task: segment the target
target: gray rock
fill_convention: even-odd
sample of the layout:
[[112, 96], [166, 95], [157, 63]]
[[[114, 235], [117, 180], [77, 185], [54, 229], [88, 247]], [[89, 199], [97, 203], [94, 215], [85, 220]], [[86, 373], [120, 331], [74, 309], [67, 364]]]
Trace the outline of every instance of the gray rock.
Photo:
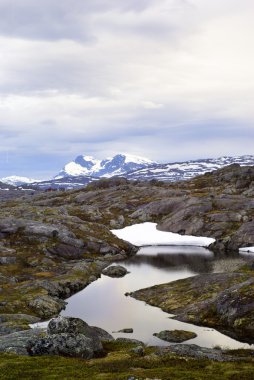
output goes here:
[[33, 339], [37, 339], [41, 337], [44, 333], [44, 330], [40, 329], [31, 329], [29, 330], [17, 332], [2, 336], [0, 336], [0, 352], [4, 352], [13, 353], [21, 355], [28, 355], [27, 349], [26, 348], [29, 340]]
[[57, 298], [49, 297], [51, 296], [38, 296], [28, 303], [29, 308], [30, 308], [35, 311], [37, 315], [44, 319], [46, 319], [50, 317], [58, 315], [61, 310], [65, 308], [66, 302]]
[[99, 327], [92, 326], [92, 329], [96, 332], [98, 336], [101, 341], [113, 341], [115, 340], [113, 336], [106, 331]]
[[123, 267], [119, 265], [115, 265], [117, 266], [112, 266], [108, 267], [102, 271], [103, 274], [110, 277], [115, 277], [117, 278], [125, 276], [128, 273], [126, 268]]
[[94, 341], [109, 340], [115, 340], [109, 333], [102, 329], [98, 327], [91, 327], [84, 321], [82, 319], [70, 317], [64, 317], [60, 316], [53, 319], [49, 322], [47, 330], [48, 334], [51, 335], [66, 333], [71, 334], [82, 334], [88, 337]]
[[161, 348], [161, 352], [167, 353], [165, 352], [173, 352], [179, 355], [183, 356], [187, 356], [199, 359], [208, 359], [222, 362], [225, 361], [239, 361], [239, 358], [228, 355], [221, 350], [220, 349], [216, 349], [200, 347], [196, 345], [190, 345], [176, 344], [166, 348]]
[[0, 265], [8, 265], [15, 264], [16, 262], [16, 257], [6, 256], [8, 257], [0, 257]]
[[78, 318], [66, 317], [61, 316], [51, 320], [48, 325], [47, 331], [48, 335], [40, 339], [32, 340], [28, 342], [27, 349], [30, 355], [61, 355], [73, 357], [79, 357], [88, 359], [103, 355], [103, 347], [101, 341], [104, 340], [112, 340], [113, 338], [105, 331], [99, 328], [95, 328], [90, 326], [84, 321]]
[[144, 354], [144, 347], [142, 346], [138, 346], [136, 347], [135, 347], [131, 349], [130, 348], [130, 352], [132, 352], [140, 356], [143, 356]]
[[100, 342], [96, 341], [96, 342], [90, 338], [82, 334], [60, 333], [62, 334], [50, 335], [43, 338], [29, 341], [26, 346], [29, 355], [60, 355], [72, 357], [79, 357], [89, 359], [93, 357], [98, 355], [103, 352], [103, 348]]
[[49, 248], [48, 247], [48, 252], [53, 255], [67, 259], [73, 260], [80, 259], [83, 257], [84, 253], [84, 249], [71, 245], [62, 243]]

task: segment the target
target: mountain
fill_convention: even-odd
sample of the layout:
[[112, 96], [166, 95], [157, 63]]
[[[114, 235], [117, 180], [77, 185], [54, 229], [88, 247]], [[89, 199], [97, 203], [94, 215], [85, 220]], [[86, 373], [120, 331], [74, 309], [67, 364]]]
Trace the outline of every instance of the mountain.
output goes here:
[[189, 179], [199, 175], [219, 169], [232, 164], [238, 164], [241, 166], [250, 166], [254, 165], [254, 155], [245, 155], [243, 156], [239, 156], [233, 157], [225, 156], [214, 159], [206, 159], [192, 160], [183, 162], [179, 162], [163, 164], [153, 164], [141, 169], [130, 172], [125, 175], [126, 178], [132, 180], [150, 180], [155, 179], [168, 182], [172, 182]]
[[112, 158], [108, 158], [103, 160], [99, 160], [94, 158], [90, 156], [84, 156], [80, 155], [73, 161], [65, 165], [63, 169], [60, 172], [55, 178], [56, 179], [72, 176], [82, 176], [105, 177], [110, 177], [118, 175], [122, 176], [131, 171], [141, 169], [151, 165], [155, 165], [156, 163], [152, 161], [145, 158], [127, 154], [117, 154]]
[[33, 179], [25, 177], [17, 176], [8, 176], [10, 177], [5, 177], [0, 179], [0, 181], [6, 184], [14, 186], [18, 186], [40, 182], [40, 180]]
[[199, 175], [219, 169], [232, 164], [238, 164], [241, 166], [250, 166], [254, 165], [254, 156], [250, 155], [231, 157], [225, 156], [213, 159], [203, 159], [180, 162], [161, 164], [155, 163], [145, 158], [123, 154], [118, 154], [110, 159], [98, 160], [89, 156], [79, 156], [72, 162], [68, 163], [54, 179], [50, 179], [46, 181], [37, 181], [24, 177], [18, 177], [14, 176], [4, 178], [0, 181], [22, 187], [24, 189], [38, 189], [42, 190], [51, 189], [67, 189], [83, 187], [92, 182], [96, 181], [100, 178], [109, 178], [115, 176], [123, 176], [130, 180], [143, 180], [148, 181], [154, 179], [167, 182], [172, 182], [189, 179]]
[[21, 185], [22, 189], [26, 190], [30, 189], [41, 190], [46, 190], [50, 189], [54, 190], [69, 189], [77, 188], [86, 186], [86, 185], [99, 179], [99, 178], [88, 176], [83, 176], [85, 175], [81, 176], [68, 176], [61, 178], [56, 178], [51, 180], [43, 181], [27, 184]]

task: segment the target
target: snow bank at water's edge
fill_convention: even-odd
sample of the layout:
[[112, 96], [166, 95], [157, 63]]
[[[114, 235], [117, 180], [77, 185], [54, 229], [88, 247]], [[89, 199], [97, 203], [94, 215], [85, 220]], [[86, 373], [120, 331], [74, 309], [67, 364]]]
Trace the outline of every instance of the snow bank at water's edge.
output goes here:
[[175, 233], [160, 231], [156, 229], [157, 223], [146, 222], [146, 223], [137, 224], [130, 226], [117, 230], [111, 230], [111, 232], [119, 238], [129, 242], [137, 246], [163, 245], [169, 245], [194, 246], [207, 247], [216, 241], [212, 238], [203, 237], [199, 237], [184, 235], [180, 235]]

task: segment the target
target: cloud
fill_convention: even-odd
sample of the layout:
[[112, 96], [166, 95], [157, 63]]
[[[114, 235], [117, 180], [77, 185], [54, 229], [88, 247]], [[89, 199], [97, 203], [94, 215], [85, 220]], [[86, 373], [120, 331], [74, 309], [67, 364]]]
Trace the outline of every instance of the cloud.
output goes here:
[[[174, 0], [131, 0], [123, 2], [107, 0], [68, 1], [54, 2], [46, 0], [40, 4], [27, 0], [17, 2], [0, 0], [0, 44], [1, 48], [0, 71], [0, 152], [12, 151], [18, 170], [21, 157], [27, 157], [27, 163], [34, 157], [32, 167], [41, 166], [40, 157], [48, 167], [50, 174], [59, 169], [58, 165], [81, 153], [96, 154], [101, 158], [121, 150], [144, 155], [157, 160], [170, 160], [191, 158], [198, 155], [209, 156], [252, 152], [250, 141], [253, 137], [254, 55], [252, 47], [254, 31], [252, 16], [254, 5], [252, 1], [223, 0], [219, 1], [197, 0], [184, 1]], [[54, 165], [49, 164], [51, 158], [55, 156]]]

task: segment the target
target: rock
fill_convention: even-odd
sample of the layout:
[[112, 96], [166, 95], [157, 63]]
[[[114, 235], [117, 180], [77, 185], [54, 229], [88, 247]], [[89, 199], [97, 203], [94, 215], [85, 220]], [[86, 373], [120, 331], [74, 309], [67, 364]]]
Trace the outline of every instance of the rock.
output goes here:
[[48, 326], [47, 331], [49, 335], [53, 335], [65, 333], [72, 334], [82, 334], [91, 339], [95, 341], [108, 340], [114, 340], [114, 338], [107, 332], [101, 328], [97, 327], [91, 327], [84, 321], [82, 319], [70, 317], [64, 317], [60, 316], [53, 319], [49, 322]]
[[248, 274], [244, 273], [217, 273], [200, 275], [145, 289], [142, 289], [130, 294], [135, 298], [146, 302], [154, 306], [160, 307], [165, 311], [171, 314], [174, 313], [176, 319], [182, 321], [210, 327], [214, 327], [218, 330], [236, 339], [253, 344], [254, 334], [254, 316], [253, 312], [254, 286], [254, 279], [252, 273]]
[[92, 325], [92, 329], [96, 331], [95, 332], [99, 335], [98, 336], [101, 341], [113, 341], [115, 340], [113, 336], [106, 331], [101, 328], [93, 326]]
[[21, 331], [27, 329], [29, 324], [35, 323], [40, 321], [40, 318], [31, 315], [18, 313], [20, 314], [10, 314], [4, 313], [6, 314], [0, 314], [0, 335], [3, 335], [8, 334], [14, 332]]
[[161, 353], [167, 353], [172, 352], [178, 355], [192, 357], [198, 359], [208, 359], [222, 362], [225, 361], [239, 361], [239, 358], [231, 356], [225, 352], [219, 349], [206, 348], [195, 345], [191, 344], [193, 345], [175, 344], [177, 345], [171, 345], [170, 347], [164, 348], [161, 349]]
[[91, 327], [84, 321], [78, 318], [66, 317], [59, 317], [51, 320], [48, 325], [47, 331], [48, 335], [42, 338], [29, 341], [27, 345], [27, 349], [30, 355], [61, 355], [73, 357], [79, 357], [87, 359], [94, 357], [103, 356], [103, 347], [100, 341], [107, 337], [108, 339], [112, 338], [108, 333], [101, 329]]
[[103, 274], [110, 277], [114, 277], [117, 278], [125, 276], [128, 273], [126, 268], [123, 267], [119, 265], [115, 265], [117, 266], [112, 266], [108, 267], [102, 271]]
[[61, 334], [53, 335], [43, 338], [29, 341], [26, 346], [29, 355], [60, 355], [72, 357], [79, 357], [87, 359], [90, 359], [100, 352], [104, 352], [101, 343], [95, 344], [93, 340], [87, 337], [82, 334], [66, 334]]
[[144, 354], [144, 347], [142, 346], [138, 346], [136, 347], [135, 347], [131, 349], [130, 348], [130, 352], [132, 352], [140, 356], [143, 356]]
[[48, 248], [49, 253], [53, 255], [58, 256], [63, 258], [72, 260], [81, 259], [84, 255], [84, 249], [70, 245], [66, 244], [58, 244], [58, 245]]
[[133, 329], [131, 328], [126, 328], [119, 330], [118, 333], [133, 333]]
[[35, 311], [37, 315], [44, 319], [46, 319], [55, 315], [55, 316], [59, 314], [59, 312], [65, 308], [66, 302], [54, 297], [55, 298], [48, 296], [44, 295], [46, 296], [38, 296], [28, 303], [28, 307]]
[[37, 339], [41, 337], [44, 333], [44, 330], [40, 329], [32, 329], [24, 331], [16, 332], [7, 335], [1, 336], [0, 337], [0, 352], [14, 353], [20, 355], [28, 355], [27, 349], [26, 348], [29, 340], [33, 339]]
[[9, 257], [0, 257], [0, 265], [8, 265], [15, 264], [16, 262], [16, 257], [12, 257], [8, 256]]
[[197, 337], [197, 336], [198, 335], [193, 332], [182, 330], [165, 330], [158, 333], [156, 333], [152, 334], [162, 340], [169, 342], [176, 343], [181, 343], [190, 339]]
[[127, 338], [119, 337], [115, 340], [118, 342], [127, 343], [132, 343], [140, 345], [144, 345], [144, 343], [143, 342], [136, 339]]

